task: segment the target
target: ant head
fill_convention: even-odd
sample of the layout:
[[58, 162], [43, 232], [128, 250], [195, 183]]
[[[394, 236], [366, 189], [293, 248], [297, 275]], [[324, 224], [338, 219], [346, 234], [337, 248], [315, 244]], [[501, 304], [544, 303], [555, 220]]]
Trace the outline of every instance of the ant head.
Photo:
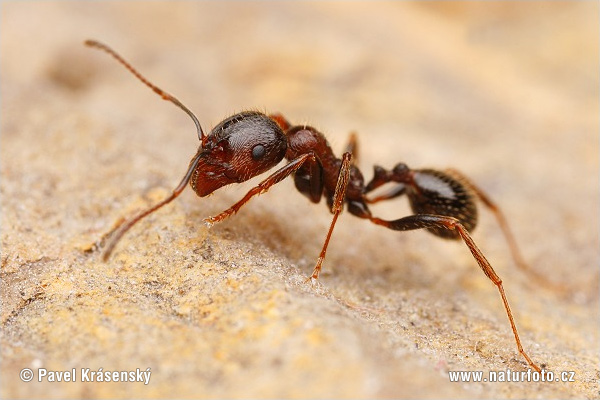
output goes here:
[[228, 184], [243, 182], [260, 174], [272, 168], [282, 160], [286, 152], [287, 146], [287, 139], [279, 125], [273, 120], [264, 114], [256, 111], [246, 111], [234, 115], [219, 123], [206, 138], [206, 141], [199, 150], [199, 159], [191, 177], [191, 186], [198, 196], [203, 197]]

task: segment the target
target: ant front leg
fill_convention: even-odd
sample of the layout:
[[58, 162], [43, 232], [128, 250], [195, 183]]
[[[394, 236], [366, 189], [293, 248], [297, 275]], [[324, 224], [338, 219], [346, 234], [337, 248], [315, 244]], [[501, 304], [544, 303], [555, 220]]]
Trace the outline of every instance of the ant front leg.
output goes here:
[[242, 199], [226, 210], [216, 216], [204, 219], [205, 223], [211, 226], [215, 223], [220, 222], [232, 215], [238, 212], [241, 207], [247, 203], [250, 199], [256, 195], [262, 194], [266, 192], [274, 185], [280, 182], [299, 169], [303, 164], [309, 160], [316, 161], [316, 156], [312, 153], [306, 153], [296, 158], [275, 172], [249, 191]]
[[333, 218], [320, 254], [311, 276], [306, 280], [307, 282], [313, 279], [318, 280], [322, 265], [332, 233], [338, 217], [342, 210], [350, 175], [350, 169], [352, 157], [351, 153], [347, 152], [343, 154], [342, 161], [334, 195], [331, 211], [333, 214]]

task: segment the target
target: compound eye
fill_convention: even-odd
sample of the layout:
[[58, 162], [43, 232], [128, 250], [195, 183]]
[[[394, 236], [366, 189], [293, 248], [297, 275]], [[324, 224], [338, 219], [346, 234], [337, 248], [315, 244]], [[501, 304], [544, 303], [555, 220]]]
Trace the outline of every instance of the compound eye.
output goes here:
[[257, 144], [259, 145], [255, 145], [252, 149], [252, 156], [253, 160], [257, 161], [259, 160], [265, 155], [266, 151], [265, 147], [261, 144]]

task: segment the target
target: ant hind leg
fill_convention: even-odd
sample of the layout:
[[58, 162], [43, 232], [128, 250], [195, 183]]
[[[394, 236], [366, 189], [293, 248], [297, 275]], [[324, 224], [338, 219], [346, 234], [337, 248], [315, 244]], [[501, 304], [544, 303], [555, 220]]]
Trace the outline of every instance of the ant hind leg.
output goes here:
[[485, 275], [490, 279], [497, 288], [501, 296], [505, 310], [509, 320], [512, 329], [519, 353], [523, 356], [530, 366], [537, 371], [541, 373], [541, 369], [535, 364], [524, 350], [521, 343], [513, 316], [500, 278], [496, 273], [489, 262], [475, 243], [465, 228], [458, 219], [451, 217], [427, 214], [416, 214], [392, 221], [388, 221], [373, 217], [369, 219], [374, 223], [386, 227], [393, 230], [403, 231], [419, 229], [436, 228], [442, 228], [452, 230], [457, 232], [465, 243]]
[[481, 202], [493, 213], [509, 247], [513, 259], [516, 265], [523, 271], [542, 285], [549, 289], [561, 292], [566, 292], [570, 290], [563, 285], [551, 281], [544, 275], [531, 268], [529, 264], [525, 262], [518, 245], [518, 241], [515, 238], [509, 226], [508, 221], [499, 207], [484, 191], [458, 170], [452, 169], [445, 171], [459, 180], [470, 189]]

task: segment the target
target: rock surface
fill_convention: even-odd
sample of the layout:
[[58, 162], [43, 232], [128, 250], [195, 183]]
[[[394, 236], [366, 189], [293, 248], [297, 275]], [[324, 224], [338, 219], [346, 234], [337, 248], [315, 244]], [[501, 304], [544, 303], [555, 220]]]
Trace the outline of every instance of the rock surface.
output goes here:
[[[386, 398], [598, 398], [598, 247], [599, 239], [598, 2], [469, 3], [289, 2], [2, 2], [0, 30], [2, 94], [1, 147], [2, 270], [1, 394], [2, 398]], [[361, 168], [369, 180], [374, 163], [390, 168], [401, 160], [413, 167], [458, 168], [477, 182], [502, 206], [533, 270], [567, 289], [562, 291], [545, 288], [514, 264], [492, 215], [484, 209], [474, 237], [503, 280], [526, 350], [537, 363], [554, 372], [575, 371], [573, 383], [451, 383], [448, 371], [527, 371], [527, 366], [518, 352], [498, 293], [461, 243], [443, 241], [425, 232], [394, 233], [345, 214], [338, 220], [319, 285], [304, 284], [320, 250], [331, 216], [325, 205], [310, 205], [287, 180], [251, 202], [234, 217], [208, 230], [201, 220], [228, 207], [259, 181], [226, 188], [203, 200], [190, 191], [131, 230], [107, 263], [90, 246], [119, 219], [163, 198], [176, 186], [198, 145], [193, 125], [181, 111], [161, 100], [107, 56], [81, 45], [88, 37], [104, 41], [119, 51], [157, 85], [174, 94], [196, 113], [207, 130], [231, 113], [248, 108], [282, 112], [292, 121], [314, 125], [326, 134], [336, 152], [343, 150], [350, 131], [358, 132]], [[152, 370], [150, 383], [81, 382], [81, 368], [106, 371]], [[56, 371], [78, 370], [77, 382], [37, 382], [39, 368]], [[398, 218], [410, 212], [403, 198], [372, 208], [384, 218]], [[33, 382], [22, 382], [18, 375], [24, 367], [37, 372]]]

